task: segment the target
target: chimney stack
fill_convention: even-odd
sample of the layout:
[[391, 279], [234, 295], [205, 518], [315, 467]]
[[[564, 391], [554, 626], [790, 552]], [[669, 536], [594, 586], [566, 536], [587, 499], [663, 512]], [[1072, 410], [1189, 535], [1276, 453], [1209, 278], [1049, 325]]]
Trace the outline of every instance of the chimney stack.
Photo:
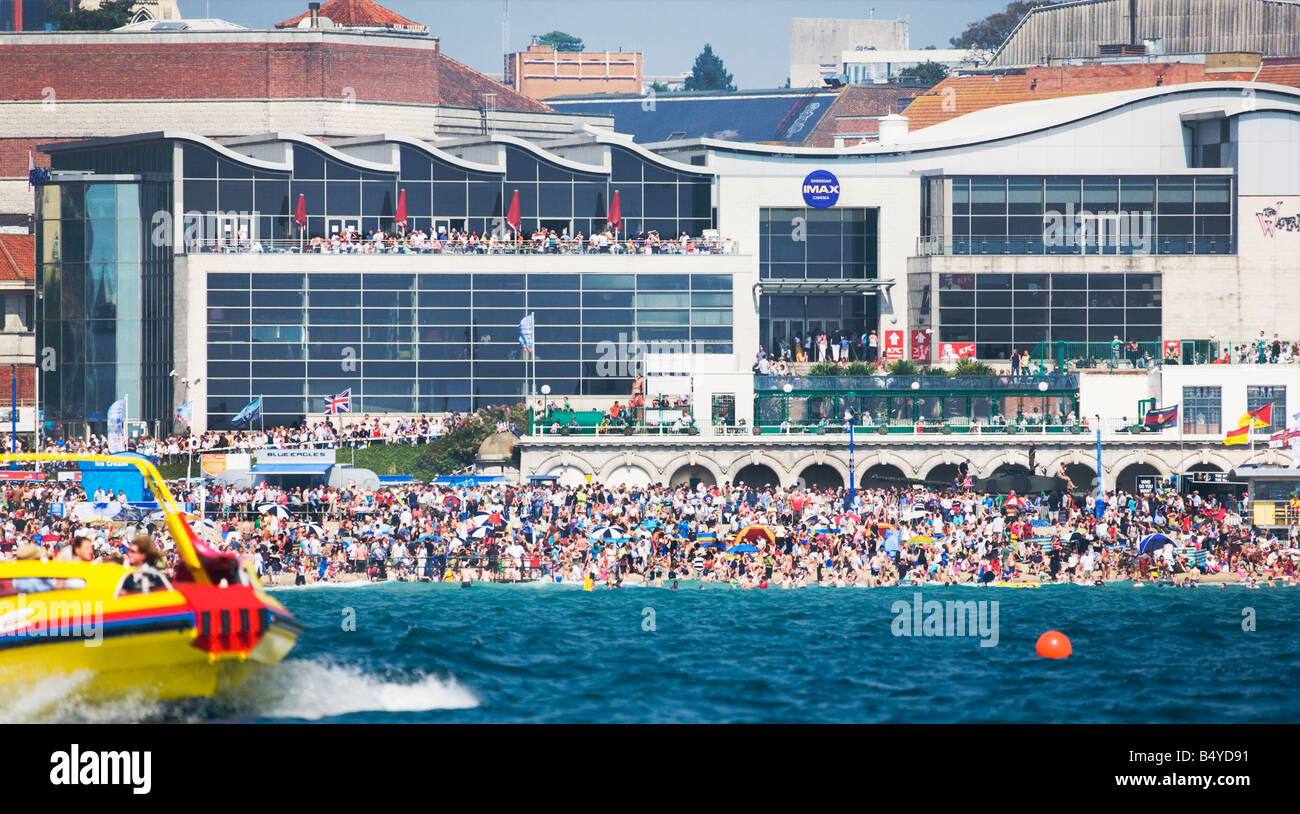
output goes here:
[[309, 7], [311, 22], [311, 28], [319, 28], [319, 18], [320, 2], [309, 2]]

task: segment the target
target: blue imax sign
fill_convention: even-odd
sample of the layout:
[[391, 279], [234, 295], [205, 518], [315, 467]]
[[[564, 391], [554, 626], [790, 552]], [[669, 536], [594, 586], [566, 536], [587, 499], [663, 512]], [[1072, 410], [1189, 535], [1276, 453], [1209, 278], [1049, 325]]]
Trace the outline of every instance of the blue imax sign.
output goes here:
[[834, 174], [824, 170], [815, 170], [804, 179], [802, 186], [802, 192], [805, 203], [810, 207], [819, 209], [831, 207], [837, 202], [840, 191], [840, 183]]

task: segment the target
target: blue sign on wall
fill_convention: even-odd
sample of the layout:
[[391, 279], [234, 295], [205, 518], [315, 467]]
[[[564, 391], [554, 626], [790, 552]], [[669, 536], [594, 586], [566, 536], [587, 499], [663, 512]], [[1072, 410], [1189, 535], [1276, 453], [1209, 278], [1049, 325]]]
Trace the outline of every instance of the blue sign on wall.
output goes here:
[[840, 190], [839, 182], [835, 175], [826, 170], [815, 170], [804, 178], [802, 192], [805, 203], [810, 207], [819, 209], [831, 207], [837, 202]]

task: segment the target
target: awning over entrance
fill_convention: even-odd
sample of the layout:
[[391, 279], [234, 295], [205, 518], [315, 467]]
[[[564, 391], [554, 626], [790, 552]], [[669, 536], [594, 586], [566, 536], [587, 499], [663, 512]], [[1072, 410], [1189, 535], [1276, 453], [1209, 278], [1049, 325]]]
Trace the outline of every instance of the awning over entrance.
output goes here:
[[333, 465], [332, 463], [271, 463], [255, 465], [249, 472], [254, 475], [322, 475], [328, 472]]

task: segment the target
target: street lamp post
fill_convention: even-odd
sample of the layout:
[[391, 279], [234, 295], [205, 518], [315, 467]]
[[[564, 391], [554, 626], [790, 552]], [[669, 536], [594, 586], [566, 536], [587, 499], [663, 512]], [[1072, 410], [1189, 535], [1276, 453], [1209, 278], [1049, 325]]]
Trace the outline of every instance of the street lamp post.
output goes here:
[[913, 414], [912, 419], [914, 428], [918, 428], [920, 424], [919, 407], [919, 399], [917, 392], [920, 388], [920, 383], [917, 381], [913, 381], [910, 386], [913, 393]]
[[[1048, 433], [1047, 426], [1048, 406], [1046, 394], [1042, 397], [1041, 409], [1042, 407], [1041, 418], [1041, 429], [1044, 434]], [[1038, 383], [1037, 388], [1040, 392], [1045, 394], [1048, 389], [1048, 384], [1045, 380]]]
[[851, 511], [855, 502], [855, 491], [856, 481], [854, 463], [854, 426], [855, 416], [850, 408], [846, 408], [846, 419], [848, 424], [849, 442], [848, 467], [849, 473], [849, 487], [845, 511]]
[[545, 422], [547, 417], [548, 407], [548, 398], [551, 388], [549, 384], [543, 384], [540, 389], [540, 391], [543, 395], [544, 399], [544, 405], [543, 414], [541, 419], [542, 423], [542, 433], [545, 434]]
[[785, 414], [786, 432], [789, 433], [789, 426], [790, 414], [789, 409], [790, 399], [790, 395], [793, 389], [792, 385], [788, 382], [783, 385], [783, 391], [785, 395]]

